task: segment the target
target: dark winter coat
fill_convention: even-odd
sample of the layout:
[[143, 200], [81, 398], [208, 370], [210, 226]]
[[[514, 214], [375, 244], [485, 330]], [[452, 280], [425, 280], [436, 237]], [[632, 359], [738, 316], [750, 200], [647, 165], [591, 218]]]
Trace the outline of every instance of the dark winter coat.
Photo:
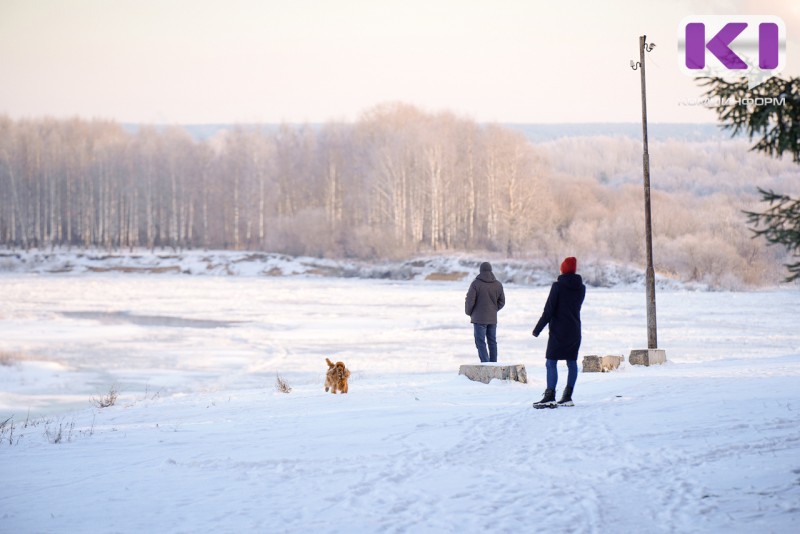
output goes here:
[[533, 335], [538, 336], [545, 326], [549, 323], [549, 336], [545, 358], [553, 360], [577, 360], [579, 348], [581, 343], [581, 327], [580, 310], [585, 297], [586, 288], [582, 282], [581, 276], [576, 274], [562, 274], [552, 286], [541, 317], [533, 330]]
[[482, 271], [473, 281], [467, 293], [465, 301], [465, 313], [470, 316], [472, 323], [481, 324], [497, 324], [497, 313], [505, 304], [505, 298], [502, 283], [497, 280], [491, 271]]

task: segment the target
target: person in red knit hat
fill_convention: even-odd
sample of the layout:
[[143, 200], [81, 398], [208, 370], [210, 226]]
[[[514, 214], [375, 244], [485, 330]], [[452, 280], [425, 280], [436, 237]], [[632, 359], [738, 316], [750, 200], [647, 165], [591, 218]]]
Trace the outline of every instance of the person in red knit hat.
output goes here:
[[[532, 405], [536, 408], [563, 406], [574, 406], [572, 395], [578, 374], [577, 361], [581, 340], [581, 324], [580, 313], [586, 290], [580, 275], [576, 274], [577, 262], [576, 257], [566, 257], [561, 264], [561, 274], [552, 286], [542, 314], [532, 333], [536, 338], [549, 323], [549, 335], [546, 353], [547, 387], [542, 400]], [[555, 400], [558, 377], [557, 366], [558, 360], [565, 360], [568, 368], [567, 384], [559, 401]]]

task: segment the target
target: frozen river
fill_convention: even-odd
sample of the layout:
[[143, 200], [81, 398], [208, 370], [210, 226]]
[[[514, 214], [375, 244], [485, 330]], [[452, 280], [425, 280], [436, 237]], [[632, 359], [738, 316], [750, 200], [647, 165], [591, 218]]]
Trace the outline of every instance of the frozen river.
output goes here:
[[[355, 381], [391, 374], [456, 373], [460, 364], [478, 362], [463, 302], [469, 282], [412, 282], [310, 277], [225, 277], [165, 275], [68, 275], [4, 274], [0, 276], [0, 416], [48, 413], [86, 407], [88, 400], [118, 387], [122, 399], [200, 391], [214, 391], [272, 387], [277, 372], [295, 385], [323, 383], [326, 357], [347, 362]], [[800, 352], [800, 299], [795, 289], [746, 293], [667, 291], [658, 293], [659, 346], [666, 349], [669, 361], [690, 363], [729, 358], [765, 359]], [[623, 354], [646, 345], [644, 297], [642, 289], [588, 289], [583, 311], [584, 337], [581, 354]], [[534, 379], [543, 363], [546, 335], [534, 340], [530, 332], [544, 304], [548, 289], [510, 285], [506, 285], [507, 307], [500, 312], [499, 339], [500, 361], [524, 363]]]

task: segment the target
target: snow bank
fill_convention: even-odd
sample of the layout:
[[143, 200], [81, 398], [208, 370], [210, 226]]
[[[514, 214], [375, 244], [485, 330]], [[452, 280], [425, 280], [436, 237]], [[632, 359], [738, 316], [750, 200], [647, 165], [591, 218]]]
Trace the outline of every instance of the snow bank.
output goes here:
[[[455, 255], [420, 257], [405, 261], [366, 262], [289, 256], [275, 253], [218, 251], [185, 251], [173, 253], [160, 253], [148, 251], [127, 252], [35, 251], [0, 251], [0, 272], [14, 272], [74, 274], [99, 273], [178, 274], [216, 276], [316, 276], [329, 277], [398, 280], [460, 281], [477, 276], [480, 263], [487, 260], [492, 262], [495, 274], [502, 282], [533, 286], [549, 286], [558, 274], [559, 265], [557, 261], [533, 260], [511, 260], [490, 257], [480, 258], [464, 255]], [[578, 266], [587, 285], [595, 287], [644, 286], [644, 272], [636, 267], [604, 262], [591, 261]], [[706, 285], [684, 283], [659, 274], [656, 285], [662, 289], [673, 288], [707, 289]]]

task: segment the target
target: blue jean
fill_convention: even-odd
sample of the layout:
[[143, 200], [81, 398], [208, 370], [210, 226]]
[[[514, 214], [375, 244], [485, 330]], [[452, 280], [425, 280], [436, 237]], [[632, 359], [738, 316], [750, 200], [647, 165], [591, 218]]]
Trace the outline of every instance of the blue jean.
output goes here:
[[[546, 359], [547, 381], [547, 388], [555, 390], [558, 380], [558, 373], [557, 368], [558, 360]], [[567, 386], [573, 388], [576, 384], [578, 372], [577, 360], [566, 360], [568, 371]]]
[[[497, 324], [481, 324], [473, 323], [475, 343], [477, 348], [480, 361], [484, 363], [489, 362], [497, 362], [497, 347], [496, 334]], [[487, 341], [488, 343], [488, 353], [487, 350]]]

